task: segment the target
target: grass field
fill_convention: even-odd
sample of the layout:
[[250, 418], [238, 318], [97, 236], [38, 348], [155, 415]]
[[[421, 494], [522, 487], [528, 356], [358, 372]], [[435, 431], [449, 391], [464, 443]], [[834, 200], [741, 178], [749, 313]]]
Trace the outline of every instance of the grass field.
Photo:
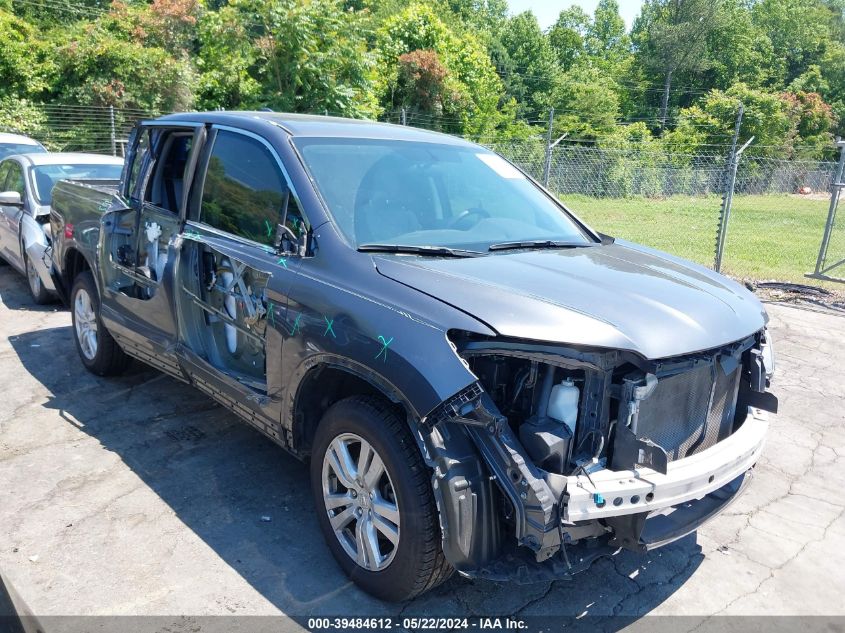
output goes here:
[[[722, 271], [735, 277], [762, 280], [777, 280], [820, 285], [817, 281], [806, 279], [803, 275], [814, 270], [830, 201], [826, 196], [770, 195], [735, 195], [723, 257]], [[721, 200], [720, 196], [700, 197], [673, 196], [665, 199], [635, 198], [603, 199], [576, 195], [561, 197], [571, 209], [595, 229], [622, 238], [652, 246], [711, 267], [714, 261], [715, 243]], [[845, 258], [845, 220], [842, 227], [836, 230], [829, 251], [829, 260]]]

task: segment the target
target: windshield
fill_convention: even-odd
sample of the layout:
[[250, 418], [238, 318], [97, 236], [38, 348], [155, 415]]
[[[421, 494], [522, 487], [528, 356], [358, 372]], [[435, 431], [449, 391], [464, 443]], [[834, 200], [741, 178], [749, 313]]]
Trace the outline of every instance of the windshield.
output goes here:
[[46, 149], [39, 145], [35, 144], [11, 143], [0, 143], [0, 160], [12, 155], [31, 153], [46, 153]]
[[58, 181], [66, 179], [79, 180], [119, 180], [122, 169], [122, 164], [56, 164], [33, 167], [32, 171], [35, 194], [39, 203], [43, 205], [51, 205], [52, 189]]
[[485, 251], [492, 245], [503, 242], [543, 240], [579, 245], [593, 242], [582, 229], [540, 189], [509, 163], [497, 155], [483, 148], [392, 140], [330, 139], [303, 138], [295, 140], [309, 171], [338, 226], [355, 247], [369, 244], [447, 247]]

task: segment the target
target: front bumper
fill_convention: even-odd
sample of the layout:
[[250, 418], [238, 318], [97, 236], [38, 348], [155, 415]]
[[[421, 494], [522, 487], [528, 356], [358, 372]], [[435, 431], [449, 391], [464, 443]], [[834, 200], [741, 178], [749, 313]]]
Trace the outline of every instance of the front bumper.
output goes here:
[[[749, 413], [739, 429], [729, 437], [702, 452], [670, 463], [665, 475], [646, 467], [623, 471], [602, 470], [585, 475], [568, 476], [566, 489], [568, 498], [563, 515], [564, 524], [647, 513], [673, 508], [690, 501], [703, 499], [712, 493], [729, 485], [750, 470], [760, 458], [769, 424], [765, 412], [749, 407]], [[719, 511], [719, 506], [709, 517]]]
[[[682, 538], [725, 509], [743, 491], [762, 452], [768, 428], [767, 413], [755, 406], [746, 406], [746, 417], [734, 433], [699, 453], [668, 463], [665, 474], [641, 465], [629, 470], [602, 469], [569, 476], [547, 472], [534, 465], [511, 429], [486, 392], [479, 390], [461, 394], [460, 402], [449, 402], [442, 419], [429, 426], [430, 434], [422, 437], [426, 454], [434, 471], [434, 489], [440, 512], [444, 551], [450, 563], [463, 575], [530, 582], [569, 576], [586, 568], [597, 557], [609, 555], [620, 548], [647, 551]], [[496, 489], [504, 495], [504, 505], [497, 498]], [[507, 522], [499, 514], [504, 506]]]

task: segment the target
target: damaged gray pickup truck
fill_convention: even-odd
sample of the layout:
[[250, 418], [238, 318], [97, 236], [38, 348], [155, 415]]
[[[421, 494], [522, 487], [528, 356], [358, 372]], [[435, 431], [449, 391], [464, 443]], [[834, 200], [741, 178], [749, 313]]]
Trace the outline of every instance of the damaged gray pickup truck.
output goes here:
[[672, 256], [596, 233], [518, 169], [489, 150], [451, 136], [370, 122], [274, 113], [221, 112], [172, 115], [138, 125], [132, 137], [119, 189], [64, 182], [55, 187], [52, 210], [54, 281], [71, 307], [77, 347], [84, 366], [100, 375], [117, 374], [132, 356], [202, 390], [283, 447], [309, 462], [318, 523], [341, 568], [365, 590], [386, 600], [404, 600], [436, 586], [455, 570], [470, 577], [527, 582], [569, 576], [621, 548], [644, 552], [684, 536], [726, 507], [742, 490], [760, 456], [775, 398], [767, 390], [774, 364], [766, 313], [754, 295], [722, 276]]

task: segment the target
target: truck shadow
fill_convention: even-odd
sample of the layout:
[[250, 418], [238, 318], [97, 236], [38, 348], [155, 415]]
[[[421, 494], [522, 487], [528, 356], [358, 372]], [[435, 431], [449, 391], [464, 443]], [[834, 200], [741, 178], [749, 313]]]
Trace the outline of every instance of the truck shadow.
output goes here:
[[[326, 548], [316, 522], [309, 487], [307, 467], [191, 387], [135, 363], [125, 376], [111, 379], [98, 378], [85, 372], [77, 357], [70, 326], [28, 332], [9, 339], [24, 368], [53, 394], [44, 406], [118, 456], [170, 508], [181, 521], [270, 603], [296, 618], [318, 615], [492, 615], [599, 616], [578, 621], [593, 628], [618, 629], [662, 603], [690, 577], [704, 558], [693, 535], [649, 555], [618, 554], [611, 560], [600, 560], [573, 581], [521, 586], [454, 578], [432, 592], [404, 605], [382, 603], [360, 592], [342, 574]], [[220, 602], [233, 613], [239, 609], [236, 601], [223, 596]]]

